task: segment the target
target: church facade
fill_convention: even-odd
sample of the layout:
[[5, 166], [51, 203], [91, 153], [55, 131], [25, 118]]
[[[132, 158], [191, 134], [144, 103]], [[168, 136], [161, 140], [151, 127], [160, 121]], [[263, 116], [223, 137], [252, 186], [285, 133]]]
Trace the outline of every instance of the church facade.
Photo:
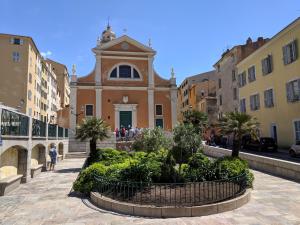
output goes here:
[[70, 126], [71, 130], [75, 131], [76, 125], [80, 124], [84, 118], [93, 117], [102, 118], [111, 127], [112, 131], [124, 127], [153, 128], [158, 126], [170, 132], [177, 122], [176, 108], [177, 102], [177, 92], [176, 81], [173, 71], [170, 79], [166, 80], [159, 76], [155, 71], [153, 67], [153, 63], [156, 52], [151, 48], [125, 35], [117, 38], [109, 25], [108, 25], [97, 42], [97, 46], [92, 49], [96, 59], [96, 64], [91, 73], [83, 77], [77, 77], [75, 69], [71, 78], [70, 121]]

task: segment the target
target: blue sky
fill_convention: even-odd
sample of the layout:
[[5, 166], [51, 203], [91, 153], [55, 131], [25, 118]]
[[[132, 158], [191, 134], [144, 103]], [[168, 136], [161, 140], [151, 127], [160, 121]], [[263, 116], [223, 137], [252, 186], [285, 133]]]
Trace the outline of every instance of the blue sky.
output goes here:
[[254, 0], [250, 1], [238, 0], [174, 1], [154, 0], [150, 1], [142, 0], [50, 0], [46, 1], [36, 0], [0, 0], [0, 33], [7, 33], [31, 36], [35, 41], [40, 51], [46, 53], [51, 58], [67, 65], [70, 71], [72, 64], [77, 64], [77, 73], [84, 76], [94, 68], [95, 59], [91, 51], [96, 44], [96, 40], [106, 26], [107, 18], [110, 17], [110, 23], [117, 36], [122, 36], [124, 28], [127, 30], [126, 34], [147, 45], [149, 37], [152, 41], [152, 46], [157, 52], [155, 62], [155, 69], [162, 77], [170, 78], [170, 68], [174, 67], [178, 84], [187, 76], [211, 70], [213, 65], [219, 58], [223, 51], [235, 45], [244, 43], [249, 36], [255, 39], [260, 36], [271, 37], [295, 19], [300, 16], [300, 0]]

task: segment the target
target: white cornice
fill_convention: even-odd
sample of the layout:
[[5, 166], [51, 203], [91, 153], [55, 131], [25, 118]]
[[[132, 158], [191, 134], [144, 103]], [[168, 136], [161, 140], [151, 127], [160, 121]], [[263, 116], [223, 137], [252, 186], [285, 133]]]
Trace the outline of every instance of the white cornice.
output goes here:
[[149, 59], [144, 57], [143, 58], [139, 57], [135, 57], [123, 56], [101, 56], [101, 58], [108, 59], [120, 59], [135, 60], [140, 60], [145, 61]]
[[109, 48], [115, 45], [125, 41], [132, 44], [141, 49], [145, 51], [152, 52], [156, 52], [153, 49], [141, 43], [126, 35], [124, 35], [120, 37], [106, 43], [99, 47], [103, 50]]
[[[142, 91], [146, 91], [150, 88], [146, 87], [136, 87], [114, 86], [100, 86], [84, 85], [82, 86], [77, 86], [78, 89], [94, 89], [111, 90], [125, 90]], [[168, 91], [172, 90], [171, 88], [167, 87], [155, 87], [154, 90], [157, 91]]]

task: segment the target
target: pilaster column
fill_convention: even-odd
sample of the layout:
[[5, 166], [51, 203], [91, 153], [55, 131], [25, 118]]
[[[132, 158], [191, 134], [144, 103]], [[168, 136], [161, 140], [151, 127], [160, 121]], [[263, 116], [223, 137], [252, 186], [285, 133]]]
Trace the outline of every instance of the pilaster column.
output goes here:
[[101, 55], [96, 55], [96, 60], [95, 75], [95, 81], [96, 85], [101, 85], [102, 72], [101, 69]]
[[132, 122], [132, 127], [135, 128], [137, 127], [137, 111], [136, 107], [133, 107], [132, 112], [132, 117], [133, 121]]
[[154, 90], [152, 89], [148, 89], [148, 114], [149, 128], [152, 129], [154, 128]]
[[119, 122], [120, 124], [119, 119], [119, 111], [120, 111], [119, 107], [115, 106], [115, 129], [118, 128], [119, 130]]
[[174, 129], [177, 123], [177, 89], [178, 88], [175, 87], [171, 88], [170, 92], [171, 100], [171, 117], [172, 125], [172, 129]]
[[102, 89], [98, 87], [96, 87], [96, 116], [97, 118], [101, 118], [102, 114]]
[[154, 86], [154, 76], [153, 63], [154, 59], [153, 56], [149, 56], [148, 59], [148, 86], [149, 88], [153, 88]]
[[77, 112], [77, 87], [73, 85], [71, 85], [70, 90], [70, 130], [69, 135], [70, 137], [74, 137], [76, 133], [76, 125], [77, 127], [76, 120], [76, 115], [75, 115]]

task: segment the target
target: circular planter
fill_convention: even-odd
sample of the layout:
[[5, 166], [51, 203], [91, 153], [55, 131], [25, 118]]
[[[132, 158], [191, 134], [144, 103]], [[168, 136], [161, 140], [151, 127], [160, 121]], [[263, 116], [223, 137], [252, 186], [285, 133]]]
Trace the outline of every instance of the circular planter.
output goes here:
[[247, 203], [250, 199], [251, 193], [249, 188], [243, 194], [235, 198], [229, 200], [216, 203], [198, 206], [161, 206], [163, 207], [148, 205], [143, 205], [135, 204], [124, 202], [119, 201], [108, 198], [102, 195], [97, 192], [91, 192], [91, 201], [98, 207], [106, 210], [128, 215], [148, 217], [163, 218], [185, 217], [204, 216], [224, 212], [233, 210], [242, 206]]

